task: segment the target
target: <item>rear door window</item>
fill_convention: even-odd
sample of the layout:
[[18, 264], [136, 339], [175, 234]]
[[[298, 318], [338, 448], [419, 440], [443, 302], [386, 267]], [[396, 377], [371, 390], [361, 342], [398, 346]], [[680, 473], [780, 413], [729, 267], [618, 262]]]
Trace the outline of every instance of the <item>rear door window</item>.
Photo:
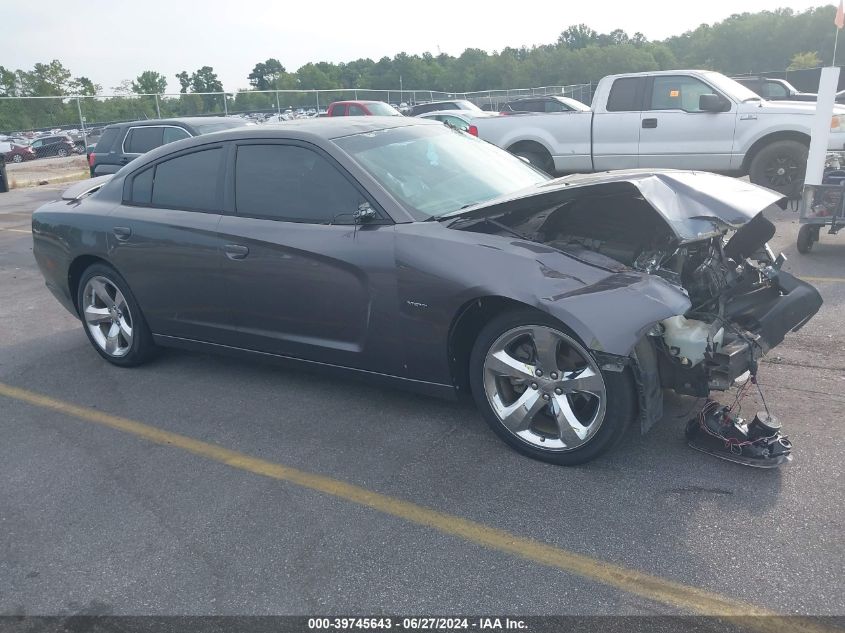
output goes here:
[[130, 127], [123, 145], [124, 153], [131, 154], [142, 154], [163, 145], [163, 132], [164, 128], [159, 126]]
[[348, 116], [364, 116], [367, 114], [362, 107], [351, 103], [348, 107]]
[[612, 112], [637, 112], [642, 110], [642, 96], [645, 79], [644, 77], [617, 78], [612, 85], [607, 104], [607, 111]]
[[172, 208], [213, 212], [221, 210], [220, 196], [218, 194], [220, 179], [220, 166], [223, 149], [217, 148], [202, 150], [180, 156], [157, 164], [153, 176], [151, 204], [157, 207]]
[[761, 96], [768, 99], [784, 99], [789, 97], [788, 90], [781, 84], [777, 82], [770, 82], [763, 82], [762, 87]]

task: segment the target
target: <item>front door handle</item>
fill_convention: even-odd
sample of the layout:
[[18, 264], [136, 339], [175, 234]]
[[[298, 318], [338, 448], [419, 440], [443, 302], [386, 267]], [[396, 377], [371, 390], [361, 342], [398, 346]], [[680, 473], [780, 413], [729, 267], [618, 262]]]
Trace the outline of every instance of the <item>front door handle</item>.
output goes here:
[[233, 260], [240, 260], [246, 258], [249, 253], [248, 247], [241, 245], [228, 244], [224, 246], [224, 251], [227, 257]]
[[131, 227], [125, 227], [119, 226], [117, 227], [113, 227], [113, 233], [119, 241], [124, 241], [128, 240], [131, 235]]
[[655, 118], [646, 118], [642, 120], [642, 128], [656, 128], [658, 124], [658, 120]]

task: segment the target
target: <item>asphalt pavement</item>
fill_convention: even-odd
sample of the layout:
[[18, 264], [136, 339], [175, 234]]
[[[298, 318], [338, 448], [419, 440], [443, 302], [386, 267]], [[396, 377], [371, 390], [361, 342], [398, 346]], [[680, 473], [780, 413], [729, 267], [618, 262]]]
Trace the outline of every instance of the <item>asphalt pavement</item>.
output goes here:
[[37, 205], [58, 195], [61, 186], [0, 193], [0, 392], [0, 467], [0, 614], [338, 614], [342, 613], [669, 614], [712, 611], [723, 597], [737, 614], [746, 608], [786, 614], [845, 615], [845, 495], [843, 421], [845, 410], [845, 236], [824, 236], [809, 255], [796, 254], [797, 213], [777, 212], [774, 248], [788, 254], [787, 269], [816, 283], [826, 301], [821, 311], [800, 333], [793, 334], [762, 363], [760, 377], [768, 402], [796, 446], [794, 463], [776, 471], [749, 469], [696, 452], [685, 445], [682, 427], [696, 405], [695, 399], [669, 395], [667, 415], [644, 437], [632, 431], [621, 446], [592, 463], [570, 469], [543, 464], [515, 454], [492, 434], [470, 402], [454, 403], [278, 367], [194, 353], [167, 351], [149, 365], [125, 370], [106, 364], [91, 348], [79, 323], [47, 292], [31, 254], [30, 215]]

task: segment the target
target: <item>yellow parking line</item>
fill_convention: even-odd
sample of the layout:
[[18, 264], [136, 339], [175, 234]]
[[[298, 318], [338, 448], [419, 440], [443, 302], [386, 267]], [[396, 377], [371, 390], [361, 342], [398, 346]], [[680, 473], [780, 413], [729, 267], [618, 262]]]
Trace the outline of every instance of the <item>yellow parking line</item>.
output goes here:
[[[241, 470], [293, 484], [351, 502], [501, 552], [512, 554], [539, 564], [583, 577], [647, 599], [690, 612], [738, 619], [750, 616], [775, 616], [772, 612], [700, 589], [586, 556], [393, 497], [325, 476], [311, 473], [262, 459], [125, 418], [59, 400], [27, 390], [0, 383], [0, 395], [9, 398], [131, 434], [153, 443], [174, 447]], [[808, 633], [831, 631], [811, 621], [763, 617], [739, 620], [743, 626], [774, 633], [801, 631]]]

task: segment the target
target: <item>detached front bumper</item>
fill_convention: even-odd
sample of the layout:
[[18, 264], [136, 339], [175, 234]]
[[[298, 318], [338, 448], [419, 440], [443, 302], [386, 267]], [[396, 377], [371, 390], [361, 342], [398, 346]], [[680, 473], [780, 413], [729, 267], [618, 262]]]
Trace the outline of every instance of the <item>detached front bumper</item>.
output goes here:
[[788, 332], [798, 330], [817, 313], [824, 301], [814, 287], [790, 274], [780, 271], [770, 284], [753, 292], [738, 296], [726, 306], [730, 323], [736, 326], [736, 330], [726, 334], [724, 343], [713, 356], [709, 383], [711, 389], [727, 390], [738, 377], [749, 371], [756, 372], [756, 364], [760, 357], [782, 342]]

